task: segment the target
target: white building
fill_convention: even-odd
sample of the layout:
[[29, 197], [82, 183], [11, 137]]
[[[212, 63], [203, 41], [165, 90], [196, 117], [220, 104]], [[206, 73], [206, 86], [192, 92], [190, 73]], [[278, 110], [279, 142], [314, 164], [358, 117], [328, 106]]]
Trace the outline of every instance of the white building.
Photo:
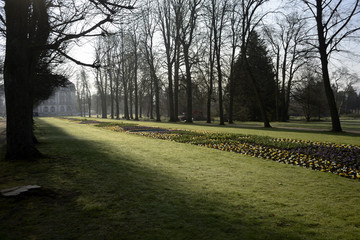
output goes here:
[[35, 107], [33, 111], [35, 116], [67, 116], [76, 114], [76, 107], [75, 86], [73, 83], [69, 82], [67, 87], [59, 87], [55, 90], [53, 95], [48, 99], [43, 101], [36, 107]]
[[[67, 87], [59, 87], [55, 89], [54, 93], [50, 98], [46, 100], [41, 102], [38, 106], [34, 107], [33, 112], [35, 116], [64, 116], [75, 115], [77, 112], [76, 108], [75, 85], [69, 81]], [[0, 85], [0, 117], [6, 116], [5, 98], [4, 89], [4, 85]]]

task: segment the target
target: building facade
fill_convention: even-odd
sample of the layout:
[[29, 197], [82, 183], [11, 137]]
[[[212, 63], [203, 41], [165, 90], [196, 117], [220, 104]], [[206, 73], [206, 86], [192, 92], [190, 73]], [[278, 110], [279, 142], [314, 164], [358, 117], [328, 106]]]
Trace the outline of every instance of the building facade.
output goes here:
[[76, 106], [75, 85], [69, 81], [67, 87], [59, 87], [55, 90], [53, 95], [49, 99], [42, 101], [39, 105], [35, 107], [33, 111], [35, 116], [66, 116], [75, 115], [77, 111], [76, 110]]

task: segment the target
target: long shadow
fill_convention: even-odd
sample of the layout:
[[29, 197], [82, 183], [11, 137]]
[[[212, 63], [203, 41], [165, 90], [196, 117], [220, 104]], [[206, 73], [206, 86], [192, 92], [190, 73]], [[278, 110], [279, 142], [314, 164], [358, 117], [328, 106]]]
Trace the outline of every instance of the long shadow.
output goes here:
[[[8, 221], [9, 231], [17, 232], [17, 239], [25, 239], [29, 236], [38, 236], [42, 239], [223, 239], [315, 239], [317, 235], [306, 223], [291, 221], [287, 224], [298, 226], [298, 232], [293, 232], [282, 223], [287, 220], [279, 219], [270, 212], [262, 209], [257, 209], [249, 202], [240, 203], [243, 197], [240, 192], [236, 194], [240, 201], [233, 205], [227, 201], [221, 193], [211, 190], [205, 190], [201, 183], [193, 182], [184, 176], [175, 176], [170, 174], [163, 169], [141, 163], [137, 156], [126, 152], [116, 152], [112, 146], [106, 146], [100, 141], [92, 141], [68, 135], [63, 129], [48, 125], [42, 121], [39, 140], [43, 142], [39, 147], [46, 155], [56, 151], [56, 157], [46, 160], [40, 160], [37, 164], [44, 166], [49, 175], [39, 183], [49, 187], [63, 185], [61, 189], [52, 190], [68, 197], [51, 200], [32, 202], [34, 208], [29, 208], [26, 203], [18, 203], [27, 210], [12, 209], [12, 215], [23, 214]], [[47, 211], [34, 214], [38, 221], [32, 222], [28, 221], [35, 209], [47, 206]], [[21, 171], [26, 171], [25, 165]]]

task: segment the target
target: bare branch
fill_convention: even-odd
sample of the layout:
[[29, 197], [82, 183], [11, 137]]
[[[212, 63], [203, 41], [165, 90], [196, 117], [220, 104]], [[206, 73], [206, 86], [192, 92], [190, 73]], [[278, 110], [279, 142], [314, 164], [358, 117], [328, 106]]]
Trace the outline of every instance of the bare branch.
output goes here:
[[[329, 43], [333, 42], [338, 35], [348, 24], [354, 15], [359, 5], [359, 2], [360, 0], [357, 0], [352, 11], [351, 12], [348, 16], [348, 18], [345, 18], [346, 20], [340, 28], [329, 38], [328, 43]], [[344, 37], [349, 35], [360, 29], [360, 28], [356, 28], [347, 32], [341, 37], [340, 36], [341, 41]], [[338, 40], [336, 45], [340, 42]]]
[[59, 49], [56, 49], [57, 52], [61, 55], [75, 63], [79, 65], [93, 68], [97, 69], [101, 67], [100, 64], [99, 64], [95, 62], [92, 64], [90, 64], [84, 63], [68, 55], [64, 52]]
[[77, 34], [70, 34], [58, 40], [52, 44], [45, 46], [45, 48], [50, 49], [57, 49], [63, 43], [73, 39], [77, 39], [81, 37], [88, 36], [89, 36], [88, 34], [95, 30], [104, 24], [113, 20], [109, 14], [106, 18], [100, 21], [99, 22], [88, 29]]

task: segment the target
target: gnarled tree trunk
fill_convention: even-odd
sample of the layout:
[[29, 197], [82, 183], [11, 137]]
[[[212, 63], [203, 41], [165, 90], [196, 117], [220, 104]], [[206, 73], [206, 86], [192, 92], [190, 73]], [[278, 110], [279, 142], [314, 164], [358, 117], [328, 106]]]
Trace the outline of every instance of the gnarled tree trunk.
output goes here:
[[4, 77], [6, 101], [7, 121], [7, 147], [6, 158], [12, 160], [17, 159], [19, 160], [24, 159], [28, 160], [37, 157], [41, 155], [35, 147], [33, 139], [32, 116], [32, 92], [30, 91], [35, 67], [39, 61], [40, 53], [39, 46], [43, 46], [46, 42], [49, 35], [49, 30], [47, 10], [44, 0], [33, 2], [29, 0], [5, 0], [6, 26], [6, 52], [4, 68]]

